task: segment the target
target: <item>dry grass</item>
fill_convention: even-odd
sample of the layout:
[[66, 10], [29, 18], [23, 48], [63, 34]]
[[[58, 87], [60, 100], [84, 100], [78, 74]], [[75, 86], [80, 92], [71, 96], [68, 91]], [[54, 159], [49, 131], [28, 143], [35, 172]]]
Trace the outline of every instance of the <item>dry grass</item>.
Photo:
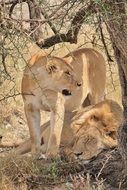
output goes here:
[[83, 166], [77, 162], [66, 162], [65, 160], [61, 161], [62, 160], [40, 161], [34, 159], [34, 158], [26, 156], [19, 156], [13, 154], [11, 154], [4, 158], [0, 158], [0, 169], [1, 167], [0, 176], [0, 190], [14, 190], [41, 189], [45, 190], [46, 189], [51, 189], [55, 188], [59, 190], [69, 190], [70, 188], [76, 190], [104, 190], [104, 188], [103, 181], [99, 181], [92, 183], [89, 175], [85, 176], [83, 174]]

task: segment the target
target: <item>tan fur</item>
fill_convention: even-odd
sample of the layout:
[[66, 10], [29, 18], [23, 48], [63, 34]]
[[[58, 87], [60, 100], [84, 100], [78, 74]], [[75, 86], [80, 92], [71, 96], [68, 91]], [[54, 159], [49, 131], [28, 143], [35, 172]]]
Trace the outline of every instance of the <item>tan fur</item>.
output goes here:
[[73, 131], [74, 134], [72, 151], [74, 155], [81, 159], [88, 160], [93, 157], [95, 156], [104, 149], [108, 148], [112, 148], [116, 146], [117, 146], [117, 134], [118, 128], [122, 122], [123, 118], [123, 113], [121, 107], [114, 101], [110, 100], [106, 100], [97, 104], [88, 110], [87, 108], [87, 111], [83, 110], [83, 109], [79, 111], [73, 119], [73, 120], [70, 127]]
[[[61, 138], [61, 145], [60, 143], [62, 153], [64, 152], [68, 157], [70, 159], [74, 159], [74, 158], [78, 159], [89, 160], [95, 156], [96, 156], [104, 149], [112, 148], [116, 146], [117, 146], [117, 134], [118, 128], [120, 125], [123, 119], [123, 113], [121, 107], [115, 101], [109, 100], [105, 100], [93, 106], [88, 107], [87, 109], [83, 108], [80, 111], [72, 113], [66, 113], [66, 120], [64, 121], [64, 125]], [[48, 145], [49, 131], [50, 133], [49, 126], [49, 122], [46, 122], [41, 128], [42, 147], [41, 148], [43, 153], [45, 153]], [[16, 147], [16, 153], [21, 154], [29, 152], [31, 147], [30, 140], [28, 140], [20, 145], [17, 149]]]
[[[97, 103], [102, 100], [103, 100], [104, 94], [106, 74], [105, 67], [105, 62], [102, 55], [96, 51], [92, 49], [82, 49], [71, 53], [62, 59], [63, 58], [36, 55], [32, 57], [25, 69], [22, 82], [22, 91], [24, 102], [24, 106], [29, 128], [31, 138], [32, 146], [31, 148], [33, 153], [41, 152], [40, 147], [41, 140], [40, 133], [40, 109], [52, 112], [51, 124], [52, 130], [49, 137], [48, 142], [47, 154], [52, 154], [56, 155], [58, 151], [62, 128], [59, 132], [55, 129], [62, 126], [57, 126], [57, 119], [64, 117], [64, 108], [62, 104], [65, 105], [65, 111], [72, 111], [79, 108], [79, 107]], [[57, 93], [61, 93], [65, 89], [69, 90], [73, 94], [66, 99], [61, 97]], [[61, 113], [56, 114], [56, 107], [58, 96], [60, 97], [61, 103], [62, 109]], [[51, 143], [54, 133], [56, 136], [56, 143]], [[82, 86], [77, 88], [82, 81]], [[55, 152], [52, 151], [55, 146]]]

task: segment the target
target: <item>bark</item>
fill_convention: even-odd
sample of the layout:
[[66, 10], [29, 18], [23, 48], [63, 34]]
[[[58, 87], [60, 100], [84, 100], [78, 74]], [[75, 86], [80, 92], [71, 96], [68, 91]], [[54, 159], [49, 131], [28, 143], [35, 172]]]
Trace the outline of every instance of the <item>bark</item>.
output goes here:
[[112, 38], [111, 39], [122, 54], [123, 55], [127, 58], [127, 42], [126, 44], [127, 40], [127, 19], [126, 8], [126, 4], [124, 0], [113, 0], [111, 1], [107, 1], [107, 5], [109, 6], [109, 11], [108, 16], [106, 21], [107, 23], [108, 30]]
[[123, 123], [120, 127], [119, 134], [118, 133], [119, 137], [119, 149], [121, 153], [122, 157], [126, 167], [127, 169], [127, 70], [123, 67], [127, 66], [127, 59], [120, 51], [116, 46], [114, 43], [115, 42], [112, 42], [113, 46], [114, 52], [118, 66], [120, 80], [122, 92], [122, 101], [124, 112], [124, 119]]
[[124, 118], [125, 118], [121, 127], [120, 126], [119, 135], [119, 145], [122, 157], [125, 163], [125, 166], [127, 166], [127, 26], [127, 17], [125, 8], [126, 4], [124, 0], [114, 0], [110, 1], [106, 1], [106, 5], [108, 6], [109, 10], [108, 17], [107, 15], [106, 22], [108, 31], [110, 35], [112, 44], [114, 51], [115, 57], [117, 62], [119, 73], [121, 86], [122, 92], [122, 101], [124, 112]]

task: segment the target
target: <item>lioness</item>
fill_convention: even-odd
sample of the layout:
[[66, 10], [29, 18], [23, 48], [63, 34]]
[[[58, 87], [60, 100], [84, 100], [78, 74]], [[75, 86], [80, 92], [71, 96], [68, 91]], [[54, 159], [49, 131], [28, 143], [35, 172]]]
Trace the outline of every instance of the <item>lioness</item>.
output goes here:
[[[78, 108], [82, 105], [95, 104], [102, 100], [104, 96], [105, 82], [106, 78], [105, 63], [103, 56], [98, 52], [92, 49], [82, 49], [73, 52], [62, 59], [57, 57], [51, 57], [36, 55], [30, 59], [28, 64], [25, 69], [22, 82], [22, 91], [24, 103], [24, 107], [27, 120], [29, 128], [31, 139], [31, 149], [33, 153], [41, 152], [41, 148], [40, 146], [41, 142], [40, 129], [40, 110], [51, 111], [51, 130], [46, 153], [48, 155], [56, 155], [58, 151], [59, 147], [62, 128], [62, 121], [57, 128], [56, 125], [57, 121], [64, 117], [64, 103], [65, 105], [65, 111], [72, 111]], [[56, 105], [58, 94], [58, 92], [62, 93], [64, 96], [68, 96], [70, 98], [61, 100], [61, 106], [62, 110], [61, 114], [56, 114]], [[78, 86], [80, 89], [76, 90]]]
[[[50, 153], [50, 147], [53, 142], [52, 138], [54, 134], [55, 128], [55, 123], [58, 117], [56, 119], [55, 114], [56, 110], [55, 109], [58, 95], [60, 95], [56, 93], [59, 92], [66, 96], [70, 96], [76, 88], [81, 86], [81, 82], [79, 82], [75, 75], [72, 68], [68, 63], [68, 62], [64, 60], [57, 57], [49, 57], [40, 55], [36, 55], [30, 59], [29, 62], [24, 71], [22, 82], [22, 91], [24, 103], [24, 107], [27, 120], [29, 128], [31, 140], [31, 149], [33, 153], [37, 153], [40, 155], [41, 150], [40, 147], [41, 143], [40, 128], [40, 109], [53, 112], [52, 113], [51, 124], [51, 128], [52, 132], [50, 135], [48, 148], [47, 149], [48, 153]], [[61, 102], [64, 103], [64, 99], [61, 94], [60, 98], [62, 99]], [[61, 136], [61, 130], [57, 131], [59, 132], [58, 136]], [[57, 139], [56, 145], [60, 143]], [[59, 117], [63, 117], [62, 113]], [[60, 126], [57, 128], [59, 129], [62, 127]], [[62, 125], [62, 123], [59, 124]], [[61, 107], [62, 109], [62, 104]]]
[[[64, 122], [64, 125], [61, 138], [61, 152], [63, 152], [64, 151], [69, 158], [72, 159], [76, 158], [77, 159], [89, 160], [100, 153], [103, 149], [110, 148], [117, 146], [117, 131], [123, 119], [123, 116], [121, 107], [115, 101], [109, 100], [105, 100], [93, 106], [88, 107], [87, 109], [83, 108], [80, 111], [72, 113], [68, 113]], [[49, 125], [49, 121], [42, 126], [41, 138], [42, 136], [42, 152], [45, 153], [48, 145], [49, 131], [50, 133]], [[30, 151], [31, 144], [29, 140], [20, 145], [16, 150], [17, 154], [22, 154], [27, 152]]]

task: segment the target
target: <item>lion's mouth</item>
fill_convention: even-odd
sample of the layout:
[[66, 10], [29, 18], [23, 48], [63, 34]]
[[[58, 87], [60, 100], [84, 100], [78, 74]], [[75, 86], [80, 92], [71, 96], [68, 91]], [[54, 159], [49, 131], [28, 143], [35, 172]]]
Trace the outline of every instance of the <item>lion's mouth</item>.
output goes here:
[[62, 89], [62, 94], [65, 96], [71, 96], [72, 94], [69, 90], [65, 89], [63, 91]]

